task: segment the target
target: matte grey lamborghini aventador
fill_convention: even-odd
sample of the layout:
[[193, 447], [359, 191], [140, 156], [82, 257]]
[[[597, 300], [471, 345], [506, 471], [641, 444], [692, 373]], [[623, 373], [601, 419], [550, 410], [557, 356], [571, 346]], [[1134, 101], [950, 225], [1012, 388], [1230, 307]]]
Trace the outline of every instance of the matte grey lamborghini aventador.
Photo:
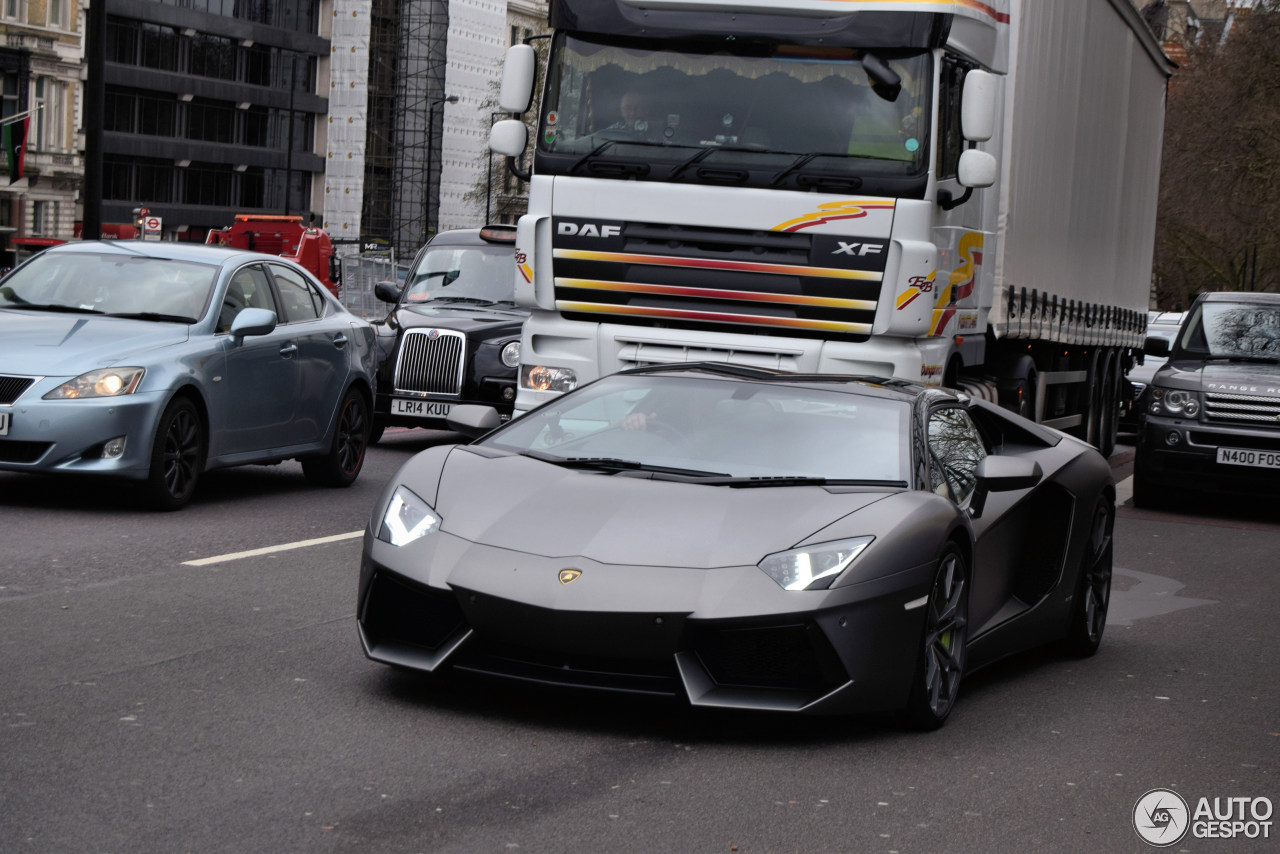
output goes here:
[[[896, 380], [862, 377], [803, 376], [713, 365], [681, 365], [621, 372], [569, 393], [468, 445], [434, 447], [410, 459], [388, 483], [365, 534], [357, 614], [364, 651], [374, 660], [430, 673], [448, 668], [593, 689], [673, 695], [701, 706], [816, 713], [903, 709], [918, 726], [938, 727], [952, 710], [963, 674], [1000, 657], [1052, 640], [1078, 656], [1092, 654], [1100, 644], [1110, 594], [1114, 492], [1106, 459], [1081, 442], [964, 395]], [[460, 407], [454, 424], [483, 425], [479, 413]]]

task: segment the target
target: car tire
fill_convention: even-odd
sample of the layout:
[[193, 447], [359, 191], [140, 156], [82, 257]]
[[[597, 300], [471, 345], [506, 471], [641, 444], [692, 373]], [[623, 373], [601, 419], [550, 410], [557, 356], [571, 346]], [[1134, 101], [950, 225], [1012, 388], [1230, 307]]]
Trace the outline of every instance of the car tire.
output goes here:
[[1065, 652], [1076, 657], [1089, 657], [1096, 653], [1100, 645], [1105, 627], [1111, 589], [1113, 560], [1114, 503], [1108, 498], [1103, 496], [1094, 508], [1084, 555], [1082, 557], [1077, 585], [1073, 600], [1071, 620], [1064, 641]]
[[186, 397], [178, 397], [171, 402], [160, 417], [153, 442], [148, 476], [143, 486], [146, 504], [152, 509], [166, 512], [181, 509], [190, 501], [204, 465], [206, 449], [203, 421], [196, 405]]
[[378, 444], [384, 433], [387, 425], [385, 419], [377, 415], [370, 416], [370, 428], [367, 440], [368, 445]]
[[925, 620], [910, 695], [904, 711], [908, 720], [915, 729], [934, 730], [943, 725], [954, 707], [963, 675], [967, 649], [967, 630], [969, 583], [968, 566], [959, 548], [953, 543], [949, 543], [939, 558], [925, 606]]
[[301, 460], [304, 474], [309, 481], [317, 485], [335, 487], [346, 487], [355, 482], [363, 465], [370, 426], [367, 404], [362, 394], [354, 387], [347, 390], [339, 407], [339, 413], [329, 451], [322, 455], [306, 457]]

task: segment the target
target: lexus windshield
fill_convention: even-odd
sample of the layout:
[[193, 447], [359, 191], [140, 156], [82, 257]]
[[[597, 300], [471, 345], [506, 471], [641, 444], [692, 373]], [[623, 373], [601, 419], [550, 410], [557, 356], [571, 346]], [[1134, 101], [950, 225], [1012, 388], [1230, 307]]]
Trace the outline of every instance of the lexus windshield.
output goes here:
[[701, 50], [697, 44], [640, 40], [593, 40], [565, 35], [555, 42], [539, 138], [539, 169], [564, 174], [606, 174], [650, 180], [734, 182], [753, 183], [774, 186], [803, 186], [804, 175], [836, 178], [924, 176], [927, 168], [932, 60], [925, 51], [874, 53], [851, 48], [717, 41]]
[[46, 252], [31, 259], [4, 278], [0, 286], [0, 308], [40, 310], [136, 317], [177, 322], [193, 322], [203, 315], [219, 268], [207, 264], [110, 252]]
[[612, 375], [554, 400], [481, 440], [481, 444], [572, 467], [595, 463], [606, 470], [633, 469], [681, 471], [736, 478], [811, 478], [824, 480], [904, 484], [908, 481], [910, 406], [902, 401], [846, 392], [766, 382], [741, 382], [700, 376]]

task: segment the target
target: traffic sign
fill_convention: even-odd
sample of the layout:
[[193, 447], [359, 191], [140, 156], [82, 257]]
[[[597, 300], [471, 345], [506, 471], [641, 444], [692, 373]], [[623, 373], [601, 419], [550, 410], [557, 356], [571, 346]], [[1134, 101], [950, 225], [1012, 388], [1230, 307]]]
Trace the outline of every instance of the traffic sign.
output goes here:
[[157, 241], [161, 240], [162, 228], [162, 219], [159, 217], [149, 216], [145, 216], [143, 220], [143, 239]]

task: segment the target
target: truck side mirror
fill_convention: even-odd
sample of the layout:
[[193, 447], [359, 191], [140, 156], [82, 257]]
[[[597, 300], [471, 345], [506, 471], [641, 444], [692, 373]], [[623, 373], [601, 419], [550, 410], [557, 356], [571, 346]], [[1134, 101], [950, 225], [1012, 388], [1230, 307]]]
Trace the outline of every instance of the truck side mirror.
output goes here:
[[499, 99], [499, 105], [502, 110], [516, 114], [521, 114], [528, 110], [532, 100], [536, 71], [536, 54], [531, 45], [519, 44], [508, 49], [505, 60]]
[[523, 153], [527, 144], [527, 128], [522, 121], [515, 119], [508, 119], [495, 123], [491, 130], [489, 147], [495, 153], [518, 159]]
[[998, 173], [998, 162], [992, 154], [975, 149], [967, 149], [960, 156], [957, 169], [957, 179], [962, 187], [979, 189], [989, 187], [995, 183]]
[[965, 139], [977, 142], [987, 141], [993, 136], [995, 128], [996, 98], [999, 87], [999, 79], [996, 75], [980, 70], [972, 70], [965, 75], [961, 102], [961, 132]]

